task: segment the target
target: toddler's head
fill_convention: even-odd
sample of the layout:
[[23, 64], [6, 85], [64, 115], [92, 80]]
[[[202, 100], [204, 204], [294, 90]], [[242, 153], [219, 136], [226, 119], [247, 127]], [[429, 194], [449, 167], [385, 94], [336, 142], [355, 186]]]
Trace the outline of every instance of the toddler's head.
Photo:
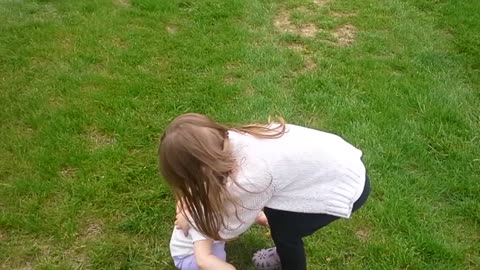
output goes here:
[[235, 162], [227, 146], [228, 128], [200, 114], [189, 113], [178, 116], [168, 125], [161, 139], [159, 151], [160, 163], [160, 171], [177, 196], [183, 200], [194, 222], [199, 230], [211, 237], [218, 238], [218, 228], [222, 223], [223, 204], [226, 197], [225, 184], [229, 173], [233, 170]]

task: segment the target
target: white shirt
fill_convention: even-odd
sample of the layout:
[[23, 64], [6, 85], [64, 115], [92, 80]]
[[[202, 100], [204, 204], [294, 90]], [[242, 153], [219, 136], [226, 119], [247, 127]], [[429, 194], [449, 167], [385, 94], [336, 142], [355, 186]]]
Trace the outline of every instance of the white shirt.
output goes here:
[[226, 220], [227, 228], [223, 228], [220, 232], [220, 236], [225, 239], [230, 239], [238, 236], [250, 227], [263, 207], [287, 211], [306, 213], [322, 213], [347, 218], [351, 215], [353, 204], [360, 196], [364, 188], [366, 172], [365, 167], [361, 160], [362, 152], [338, 136], [329, 133], [294, 125], [287, 125], [287, 131], [282, 137], [274, 139], [262, 139], [246, 134], [230, 131], [228, 135], [234, 156], [239, 163], [239, 167], [232, 177], [234, 181], [229, 181], [229, 191], [236, 195], [241, 206], [230, 206], [228, 216]]
[[170, 248], [171, 256], [173, 257], [182, 258], [194, 254], [194, 244], [196, 241], [208, 239], [192, 227], [189, 231], [188, 236], [185, 236], [182, 230], [175, 229], [174, 227], [170, 242]]

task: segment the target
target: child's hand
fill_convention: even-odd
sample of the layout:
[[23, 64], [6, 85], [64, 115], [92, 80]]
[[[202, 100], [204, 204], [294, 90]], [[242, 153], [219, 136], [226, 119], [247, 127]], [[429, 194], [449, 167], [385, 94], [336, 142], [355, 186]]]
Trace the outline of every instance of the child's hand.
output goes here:
[[185, 213], [188, 214], [188, 212], [186, 212], [184, 204], [183, 199], [178, 199], [176, 205], [176, 216], [175, 225], [176, 229], [181, 230], [184, 232], [185, 236], [188, 236], [188, 232], [190, 228], [190, 225], [188, 221], [185, 217], [183, 213], [185, 209]]
[[183, 214], [184, 213], [178, 212], [177, 213], [175, 223], [176, 229], [181, 230], [182, 230], [186, 237], [187, 235], [188, 237], [188, 232], [190, 229], [190, 225], [189, 223]]
[[181, 213], [184, 208], [185, 208], [184, 204], [183, 199], [179, 199], [181, 200], [177, 200], [176, 205], [176, 214], [177, 214]]
[[262, 210], [258, 215], [255, 221], [255, 223], [262, 226], [267, 227], [269, 226], [267, 217], [266, 216], [264, 212]]

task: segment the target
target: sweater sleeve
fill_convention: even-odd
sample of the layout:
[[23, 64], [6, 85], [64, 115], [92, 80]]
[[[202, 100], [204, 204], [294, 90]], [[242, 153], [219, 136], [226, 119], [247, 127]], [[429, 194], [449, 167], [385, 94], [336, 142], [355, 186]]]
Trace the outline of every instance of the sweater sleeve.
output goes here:
[[249, 179], [241, 177], [234, 183], [230, 183], [229, 190], [236, 200], [235, 203], [230, 203], [227, 209], [228, 214], [225, 218], [225, 227], [220, 232], [220, 236], [224, 239], [231, 239], [237, 237], [246, 231], [249, 227], [253, 225], [258, 215], [265, 205], [269, 202], [272, 197], [274, 189], [273, 186], [272, 181], [266, 181], [269, 183], [262, 183], [254, 182], [255, 179]]

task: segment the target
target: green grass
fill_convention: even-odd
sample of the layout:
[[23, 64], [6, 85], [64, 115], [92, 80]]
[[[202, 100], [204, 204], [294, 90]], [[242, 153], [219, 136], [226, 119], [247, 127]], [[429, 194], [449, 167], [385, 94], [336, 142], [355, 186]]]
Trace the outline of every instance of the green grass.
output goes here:
[[[234, 122], [264, 121], [270, 115], [281, 114], [287, 121], [338, 133], [363, 150], [374, 190], [368, 204], [351, 219], [336, 222], [306, 240], [310, 269], [480, 269], [480, 12], [480, 2], [471, 0], [367, 0], [363, 1], [331, 0], [321, 6], [306, 0], [168, 0], [83, 0], [0, 0], [0, 269], [173, 269], [168, 250], [168, 243], [173, 224], [174, 203], [171, 193], [158, 175], [156, 152], [159, 135], [172, 117], [184, 112], [203, 112], [221, 121]], [[228, 247], [229, 257], [240, 270], [251, 269], [250, 257], [256, 249], [272, 245], [264, 230], [255, 227]], [[341, 38], [348, 40], [345, 45], [339, 44], [334, 33], [345, 25], [355, 34]], [[318, 30], [312, 38], [294, 33], [306, 24], [312, 24]], [[291, 15], [279, 24], [281, 14]]]

